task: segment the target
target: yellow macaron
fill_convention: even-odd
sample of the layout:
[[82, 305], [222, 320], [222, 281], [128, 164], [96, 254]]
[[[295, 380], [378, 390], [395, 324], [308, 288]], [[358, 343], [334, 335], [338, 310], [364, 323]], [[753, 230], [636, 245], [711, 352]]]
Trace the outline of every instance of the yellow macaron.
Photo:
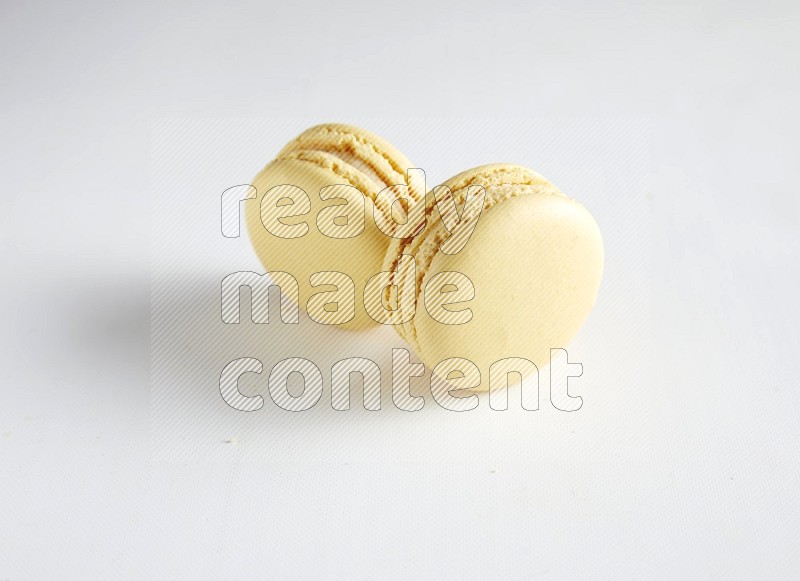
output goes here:
[[252, 182], [257, 191], [257, 198], [246, 203], [246, 223], [255, 251], [268, 273], [290, 273], [299, 284], [299, 302], [304, 309], [310, 306], [308, 298], [338, 282], [329, 275], [319, 277], [320, 272], [338, 272], [348, 276], [352, 281], [354, 300], [348, 301], [353, 308], [340, 310], [340, 317], [332, 322], [321, 301], [316, 300], [310, 310], [329, 318], [328, 323], [347, 329], [360, 329], [379, 324], [367, 315], [360, 297], [368, 279], [380, 271], [387, 248], [392, 238], [384, 231], [402, 218], [403, 205], [392, 204], [393, 197], [380, 196], [399, 184], [412, 204], [424, 198], [424, 192], [407, 182], [407, 170], [413, 166], [405, 156], [381, 138], [360, 128], [338, 124], [326, 124], [310, 128], [286, 145], [274, 159], [261, 170]]
[[[564, 348], [582, 326], [595, 303], [603, 271], [603, 243], [598, 226], [585, 207], [562, 193], [542, 176], [522, 166], [507, 164], [496, 164], [478, 167], [459, 174], [444, 183], [459, 207], [463, 207], [468, 193], [481, 185], [485, 194], [482, 211], [467, 240], [457, 252], [443, 252], [443, 243], [451, 235], [441, 217], [436, 195], [428, 193], [426, 205], [427, 226], [418, 235], [391, 243], [384, 262], [384, 269], [393, 269], [396, 283], [408, 274], [397, 268], [400, 262], [416, 270], [415, 286], [398, 284], [398, 293], [413, 288], [416, 295], [411, 301], [398, 297], [400, 308], [415, 309], [414, 315], [395, 327], [431, 368], [446, 358], [462, 358], [472, 361], [481, 372], [481, 390], [489, 389], [489, 371], [493, 363], [509, 358], [523, 358], [532, 362], [540, 369], [549, 362], [550, 348]], [[442, 307], [434, 298], [449, 292], [461, 300]], [[400, 261], [404, 254], [414, 256], [414, 261]]]

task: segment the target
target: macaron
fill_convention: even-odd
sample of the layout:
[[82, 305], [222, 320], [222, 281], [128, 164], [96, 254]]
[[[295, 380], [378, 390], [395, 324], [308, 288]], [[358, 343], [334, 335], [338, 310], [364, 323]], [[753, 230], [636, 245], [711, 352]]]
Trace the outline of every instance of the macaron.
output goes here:
[[[414, 167], [405, 156], [383, 139], [360, 128], [338, 124], [327, 124], [311, 127], [289, 143], [253, 179], [258, 196], [245, 204], [247, 228], [256, 253], [267, 272], [282, 280], [289, 274], [298, 282], [298, 303], [318, 322], [346, 329], [362, 329], [379, 324], [366, 313], [361, 294], [368, 280], [380, 271], [389, 243], [394, 239], [385, 232], [404, 218], [404, 209], [424, 199], [424, 188], [407, 182], [408, 169]], [[405, 205], [393, 202], [405, 198]], [[342, 273], [335, 275], [320, 274], [329, 272]]]
[[[497, 164], [473, 168], [444, 182], [459, 208], [482, 187], [485, 194], [482, 210], [468, 239], [456, 253], [442, 244], [451, 236], [441, 214], [436, 191], [426, 195], [426, 227], [415, 236], [390, 242], [383, 268], [391, 272], [398, 292], [397, 305], [400, 310], [414, 309], [413, 316], [401, 316], [404, 322], [395, 326], [397, 332], [413, 346], [424, 363], [431, 368], [450, 357], [471, 360], [481, 372], [479, 391], [489, 390], [489, 374], [492, 364], [511, 358], [527, 359], [540, 370], [549, 362], [551, 348], [565, 348], [584, 323], [595, 304], [602, 276], [604, 259], [602, 237], [594, 218], [581, 204], [567, 196], [538, 173], [519, 165]], [[412, 268], [416, 285], [399, 284]], [[452, 294], [443, 307], [440, 297]], [[403, 291], [416, 293], [414, 297], [402, 296]]]

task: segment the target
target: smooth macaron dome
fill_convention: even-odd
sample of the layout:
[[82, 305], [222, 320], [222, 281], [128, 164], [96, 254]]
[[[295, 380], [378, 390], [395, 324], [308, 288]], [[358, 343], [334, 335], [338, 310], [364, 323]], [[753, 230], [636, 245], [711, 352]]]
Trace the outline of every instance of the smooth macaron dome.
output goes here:
[[[448, 254], [441, 251], [441, 244], [449, 236], [430, 193], [426, 202], [427, 225], [419, 235], [391, 243], [384, 262], [384, 269], [396, 269], [402, 254], [414, 255], [416, 272], [415, 297], [413, 301], [397, 301], [402, 307], [415, 309], [414, 317], [395, 327], [400, 335], [410, 343], [427, 365], [432, 366], [447, 358], [456, 357], [470, 359], [482, 373], [481, 389], [489, 389], [488, 373], [492, 363], [510, 357], [529, 359], [540, 369], [549, 362], [550, 348], [563, 348], [580, 328], [595, 303], [603, 268], [603, 247], [598, 227], [585, 208], [565, 195], [538, 173], [518, 165], [494, 164], [468, 170], [445, 182], [460, 208], [470, 186], [482, 185], [486, 192], [484, 209], [470, 238], [458, 253]], [[424, 305], [423, 294], [426, 285], [436, 273], [457, 271], [469, 278], [475, 289], [474, 298], [454, 308], [469, 308], [473, 317], [466, 324], [444, 324], [430, 316]], [[396, 270], [395, 281], [407, 273]]]
[[[492, 164], [471, 169], [460, 173], [446, 181], [441, 185], [449, 188], [454, 201], [459, 207], [463, 207], [467, 193], [471, 186], [483, 186], [486, 192], [484, 210], [509, 197], [534, 193], [562, 195], [557, 188], [536, 172], [522, 166], [507, 164]], [[406, 254], [415, 257], [416, 280], [414, 300], [400, 302], [404, 307], [423, 308], [417, 304], [422, 290], [423, 279], [428, 271], [433, 258], [439, 250], [441, 244], [449, 235], [442, 221], [434, 192], [430, 191], [426, 196], [425, 225], [422, 231], [415, 236], [402, 239], [395, 239], [390, 243], [384, 263], [384, 270], [395, 273], [395, 281], [408, 274], [405, 269], [397, 270], [401, 255]], [[401, 336], [418, 349], [414, 317], [395, 328]], [[402, 284], [397, 293], [401, 293], [403, 289]], [[410, 319], [407, 314], [403, 319]]]

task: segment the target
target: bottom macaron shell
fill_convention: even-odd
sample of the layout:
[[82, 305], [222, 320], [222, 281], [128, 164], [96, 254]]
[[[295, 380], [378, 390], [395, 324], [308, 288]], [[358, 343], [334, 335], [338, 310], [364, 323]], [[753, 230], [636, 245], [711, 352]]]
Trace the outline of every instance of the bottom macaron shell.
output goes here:
[[444, 359], [456, 357], [468, 359], [477, 365], [481, 373], [481, 385], [477, 390], [489, 390], [489, 371], [492, 363], [512, 356], [531, 360], [540, 370], [549, 364], [550, 348], [565, 348], [584, 322], [595, 303], [603, 271], [603, 247], [599, 229], [590, 214], [578, 203], [565, 197], [552, 195], [529, 195], [506, 200], [484, 211], [470, 240], [459, 253], [450, 256], [439, 251], [424, 277], [423, 286], [436, 272], [457, 271], [467, 276], [475, 286], [475, 297], [470, 301], [450, 307], [453, 311], [466, 307], [472, 310], [472, 320], [459, 326], [439, 323], [429, 315], [420, 294], [414, 324], [422, 359], [431, 368]]

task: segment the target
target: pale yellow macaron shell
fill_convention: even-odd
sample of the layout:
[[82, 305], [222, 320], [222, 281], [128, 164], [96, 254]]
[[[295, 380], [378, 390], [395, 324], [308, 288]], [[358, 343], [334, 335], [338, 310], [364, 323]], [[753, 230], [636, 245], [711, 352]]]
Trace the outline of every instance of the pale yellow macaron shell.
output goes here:
[[533, 361], [540, 370], [549, 362], [550, 348], [565, 348], [585, 321], [595, 303], [603, 271], [603, 248], [601, 235], [593, 218], [583, 206], [563, 195], [547, 190], [545, 194], [534, 190], [511, 196], [506, 188], [505, 199], [499, 202], [489, 201], [469, 242], [458, 254], [448, 255], [436, 250], [422, 277], [422, 289], [433, 274], [444, 271], [457, 271], [467, 276], [475, 286], [475, 298], [454, 308], [469, 307], [473, 312], [472, 320], [462, 325], [445, 325], [433, 319], [427, 312], [420, 294], [413, 324], [414, 340], [424, 362], [432, 367], [444, 359], [458, 357], [469, 359], [479, 367], [482, 375], [481, 391], [489, 388], [489, 369], [492, 363], [510, 357], [520, 357]]
[[[403, 156], [371, 133], [353, 127], [338, 125], [326, 125], [309, 129], [283, 149], [278, 158], [266, 166], [252, 182], [257, 191], [257, 199], [246, 202], [246, 220], [249, 234], [255, 250], [267, 272], [281, 271], [290, 273], [299, 283], [299, 303], [304, 309], [311, 295], [334, 287], [314, 287], [310, 281], [311, 275], [324, 271], [344, 272], [353, 280], [355, 288], [355, 312], [352, 319], [336, 326], [345, 329], [360, 329], [377, 325], [364, 310], [362, 293], [367, 280], [380, 271], [390, 238], [377, 228], [374, 217], [374, 201], [379, 191], [385, 187], [385, 182], [405, 183], [399, 169], [412, 164]], [[353, 185], [363, 193], [365, 227], [362, 233], [352, 238], [338, 239], [325, 236], [316, 226], [316, 218], [321, 209], [335, 205], [342, 200], [320, 200], [319, 193], [322, 188], [335, 184]], [[309, 232], [300, 238], [286, 239], [271, 234], [262, 224], [260, 206], [264, 194], [272, 187], [286, 184], [297, 186], [305, 191], [311, 201], [311, 210], [307, 215], [281, 219], [285, 224], [309, 223]]]
[[[449, 189], [455, 202], [459, 207], [463, 207], [465, 196], [471, 186], [480, 185], [486, 190], [485, 205], [487, 209], [509, 197], [533, 193], [562, 194], [540, 174], [522, 166], [510, 164], [491, 164], [477, 167], [460, 173], [441, 184]], [[416, 292], [418, 296], [422, 289], [423, 277], [428, 270], [432, 259], [438, 253], [440, 244], [448, 234], [442, 222], [435, 197], [432, 190], [426, 196], [426, 223], [422, 232], [415, 237], [391, 242], [384, 263], [384, 270], [393, 271], [397, 266], [397, 262], [402, 254], [414, 255], [416, 274]], [[395, 327], [398, 333], [418, 350], [419, 348], [416, 340], [415, 319], [411, 318], [405, 323]], [[405, 271], [397, 268], [396, 280], [408, 275]], [[410, 303], [404, 300], [400, 303], [407, 307]], [[403, 286], [398, 289], [400, 301]]]

